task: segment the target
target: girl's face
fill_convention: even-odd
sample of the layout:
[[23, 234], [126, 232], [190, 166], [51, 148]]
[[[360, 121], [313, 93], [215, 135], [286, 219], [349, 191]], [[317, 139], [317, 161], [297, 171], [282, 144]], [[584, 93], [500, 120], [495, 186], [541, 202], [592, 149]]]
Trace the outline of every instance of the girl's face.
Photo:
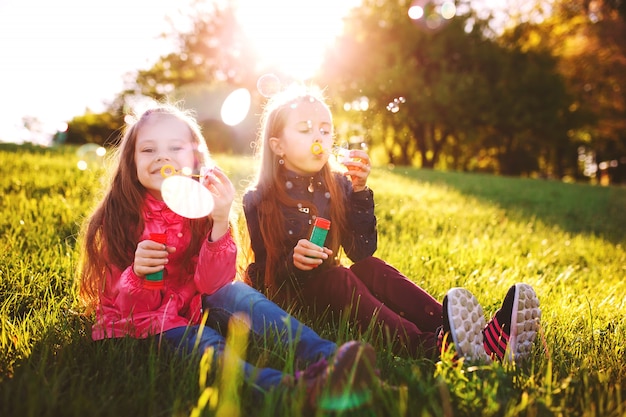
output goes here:
[[137, 175], [140, 183], [156, 198], [161, 200], [161, 185], [164, 178], [161, 173], [161, 168], [165, 165], [171, 165], [178, 171], [186, 167], [193, 169], [195, 165], [194, 145], [191, 131], [187, 124], [174, 116], [165, 114], [154, 114], [138, 129], [135, 148], [135, 160], [137, 167]]
[[[270, 146], [273, 152], [283, 158], [286, 168], [301, 175], [312, 175], [320, 171], [327, 162], [333, 142], [332, 117], [328, 107], [316, 100], [312, 101], [305, 100], [297, 103], [295, 108], [290, 109], [284, 129], [279, 137], [270, 138]], [[316, 154], [311, 150], [314, 143], [319, 143], [324, 151]]]

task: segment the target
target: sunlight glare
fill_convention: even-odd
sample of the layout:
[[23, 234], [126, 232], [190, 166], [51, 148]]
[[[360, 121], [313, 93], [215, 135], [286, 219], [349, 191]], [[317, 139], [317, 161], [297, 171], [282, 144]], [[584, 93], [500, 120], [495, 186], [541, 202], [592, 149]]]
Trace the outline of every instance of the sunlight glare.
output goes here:
[[306, 80], [317, 72], [322, 62], [325, 50], [341, 32], [343, 27], [343, 18], [351, 8], [359, 4], [359, 0], [319, 0], [314, 2], [287, 0], [239, 0], [238, 18], [248, 36], [253, 40], [254, 46], [261, 57], [263, 66], [277, 68], [295, 78], [301, 80]]

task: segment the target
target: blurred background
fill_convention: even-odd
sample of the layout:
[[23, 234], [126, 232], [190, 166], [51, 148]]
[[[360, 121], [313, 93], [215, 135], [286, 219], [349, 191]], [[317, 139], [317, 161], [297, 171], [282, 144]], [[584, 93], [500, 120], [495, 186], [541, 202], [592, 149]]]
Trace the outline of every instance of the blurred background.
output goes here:
[[1, 93], [0, 142], [29, 143], [38, 146], [93, 145], [106, 148], [115, 145], [125, 120], [153, 101], [175, 101], [196, 112], [212, 153], [252, 154], [261, 107], [270, 95], [294, 82], [323, 86], [334, 114], [337, 144], [348, 146], [367, 146], [378, 165], [405, 166], [609, 184], [626, 183], [626, 0], [317, 0], [238, 0], [126, 0], [90, 1], [0, 0], [0, 89]]

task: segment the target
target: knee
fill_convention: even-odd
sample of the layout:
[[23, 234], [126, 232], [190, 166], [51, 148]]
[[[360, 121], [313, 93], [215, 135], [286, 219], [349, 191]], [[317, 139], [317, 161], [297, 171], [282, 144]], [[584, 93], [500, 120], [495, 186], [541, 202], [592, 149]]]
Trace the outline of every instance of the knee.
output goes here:
[[230, 290], [239, 292], [246, 291], [256, 291], [250, 286], [244, 282], [240, 281], [234, 281], [227, 285], [230, 289]]
[[260, 293], [245, 283], [240, 281], [236, 281], [226, 285], [219, 290], [216, 294], [219, 298], [228, 300], [233, 303], [236, 303], [251, 297], [255, 297], [262, 296]]
[[212, 347], [220, 351], [225, 345], [225, 341], [224, 337], [216, 330], [210, 327], [202, 327], [196, 326], [196, 333], [193, 342], [197, 343], [201, 346], [205, 347]]
[[347, 268], [343, 268], [332, 276], [328, 275], [326, 280], [322, 284], [324, 292], [330, 295], [337, 295], [344, 299], [347, 295], [351, 295], [356, 291], [357, 293], [364, 290], [364, 286], [360, 279], [354, 272]]
[[359, 270], [363, 271], [364, 270], [369, 271], [376, 270], [387, 267], [388, 265], [386, 262], [379, 258], [372, 256], [363, 259], [359, 261], [354, 263], [350, 268], [354, 270]]

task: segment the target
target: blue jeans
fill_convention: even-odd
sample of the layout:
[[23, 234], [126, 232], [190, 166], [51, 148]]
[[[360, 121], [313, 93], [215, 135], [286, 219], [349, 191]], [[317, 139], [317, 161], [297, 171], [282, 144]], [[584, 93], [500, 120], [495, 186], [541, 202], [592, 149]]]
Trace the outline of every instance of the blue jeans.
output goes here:
[[[244, 313], [248, 315], [252, 332], [254, 336], [262, 338], [271, 338], [273, 343], [279, 343], [285, 346], [293, 345], [295, 349], [295, 358], [304, 362], [313, 362], [322, 358], [328, 358], [336, 351], [337, 347], [333, 342], [323, 339], [311, 329], [299, 322], [259, 292], [242, 282], [234, 282], [223, 287], [214, 294], [204, 296], [203, 301], [204, 307], [209, 309], [209, 316], [214, 318], [215, 323], [223, 325], [234, 313]], [[198, 326], [176, 328], [163, 332], [164, 338], [181, 349], [192, 351], [197, 342], [200, 354], [210, 347], [214, 347], [215, 359], [221, 358], [225, 345], [225, 339], [221, 332], [207, 325], [199, 335]], [[241, 364], [245, 378], [263, 390], [268, 390], [280, 384], [283, 377], [283, 372], [270, 368], [258, 368], [242, 360]]]

